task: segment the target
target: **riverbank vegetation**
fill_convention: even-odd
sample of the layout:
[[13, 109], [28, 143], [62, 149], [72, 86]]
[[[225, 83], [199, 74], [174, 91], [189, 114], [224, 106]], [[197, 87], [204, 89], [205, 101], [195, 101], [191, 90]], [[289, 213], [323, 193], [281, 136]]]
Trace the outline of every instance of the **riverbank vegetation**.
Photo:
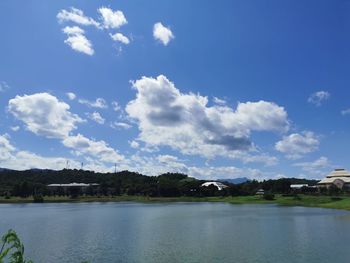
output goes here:
[[[169, 173], [156, 176], [148, 176], [127, 171], [115, 173], [97, 173], [89, 171], [64, 169], [60, 171], [44, 170], [37, 170], [19, 171], [5, 170], [0, 172], [0, 203], [59, 202], [118, 202], [125, 201], [148, 202], [225, 202], [238, 204], [255, 203], [271, 203], [283, 205], [294, 205], [345, 209], [350, 210], [350, 194], [333, 187], [327, 190], [320, 191], [316, 188], [306, 188], [295, 191], [290, 188], [290, 184], [304, 184], [315, 185], [318, 181], [305, 179], [287, 178], [272, 180], [259, 181], [254, 180], [235, 185], [236, 184], [225, 183], [228, 187], [220, 191], [215, 186], [201, 187], [205, 181], [189, 177], [185, 174]], [[95, 183], [99, 186], [90, 186], [84, 189], [77, 187], [71, 187], [67, 189], [46, 187], [50, 184], [65, 184], [74, 182], [91, 184]], [[264, 189], [265, 195], [255, 195], [259, 189]]]
[[0, 263], [8, 262], [15, 263], [33, 263], [33, 261], [29, 260], [25, 260], [24, 253], [24, 247], [21, 241], [14, 230], [10, 230], [2, 236], [1, 240], [2, 244], [0, 246]]

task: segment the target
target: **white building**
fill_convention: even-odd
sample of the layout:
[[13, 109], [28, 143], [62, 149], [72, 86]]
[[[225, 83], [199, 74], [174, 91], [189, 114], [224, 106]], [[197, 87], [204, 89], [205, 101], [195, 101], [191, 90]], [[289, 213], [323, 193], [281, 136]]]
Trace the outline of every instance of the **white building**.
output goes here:
[[212, 185], [216, 187], [217, 187], [217, 188], [219, 191], [224, 190], [222, 189], [229, 187], [223, 184], [224, 183], [218, 182], [213, 181], [211, 182], [206, 182], [201, 185], [201, 187], [207, 187]]
[[299, 190], [297, 189], [302, 189], [304, 187], [309, 187], [309, 185], [307, 184], [291, 184], [290, 187], [292, 189]]
[[344, 187], [349, 187], [350, 189], [350, 173], [344, 169], [336, 169], [333, 171], [318, 183], [318, 187], [325, 187], [329, 188], [332, 184], [333, 185], [341, 189]]

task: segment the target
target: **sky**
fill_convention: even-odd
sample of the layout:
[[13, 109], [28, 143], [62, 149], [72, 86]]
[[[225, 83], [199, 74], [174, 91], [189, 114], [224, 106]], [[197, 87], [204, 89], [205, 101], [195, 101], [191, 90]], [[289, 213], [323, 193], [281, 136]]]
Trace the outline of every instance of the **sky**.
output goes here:
[[130, 170], [154, 176], [166, 172], [181, 172], [200, 179], [218, 179], [244, 177], [260, 180], [271, 178], [292, 177], [315, 179], [322, 178], [334, 168], [350, 168], [350, 48], [350, 1], [324, 0], [297, 1], [287, 0], [214, 1], [210, 0], [171, 1], [167, 0], [133, 1], [34, 1], [2, 0], [0, 7], [0, 167], [21, 170], [34, 168], [53, 169], [73, 168], [107, 172]]

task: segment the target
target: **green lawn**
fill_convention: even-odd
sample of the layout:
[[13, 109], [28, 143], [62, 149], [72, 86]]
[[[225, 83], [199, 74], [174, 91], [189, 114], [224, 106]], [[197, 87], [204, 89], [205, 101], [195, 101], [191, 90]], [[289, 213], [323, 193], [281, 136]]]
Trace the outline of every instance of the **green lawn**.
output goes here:
[[[227, 197], [205, 197], [201, 198], [197, 197], [174, 197], [170, 198], [162, 197], [127, 196], [106, 197], [84, 196], [73, 199], [66, 197], [44, 197], [45, 202], [122, 202], [126, 201], [141, 202], [225, 202], [235, 204], [275, 204], [287, 206], [296, 206], [317, 207], [350, 210], [350, 196], [344, 196], [335, 197], [325, 196], [319, 196], [299, 195], [298, 198], [292, 197], [288, 197], [280, 195], [276, 195], [275, 199], [270, 201], [266, 200], [259, 196], [249, 196]], [[0, 203], [33, 203], [33, 198], [31, 197], [27, 198], [13, 197], [6, 199], [4, 197], [0, 197]]]

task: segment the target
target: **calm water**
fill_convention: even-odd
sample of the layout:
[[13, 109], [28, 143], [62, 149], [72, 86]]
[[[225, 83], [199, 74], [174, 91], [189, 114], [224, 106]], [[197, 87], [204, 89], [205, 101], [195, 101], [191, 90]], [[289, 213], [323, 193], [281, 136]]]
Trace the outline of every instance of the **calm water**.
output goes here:
[[86, 260], [92, 262], [213, 262], [263, 263], [270, 262], [276, 263], [303, 262], [311, 263], [330, 262], [350, 262], [350, 213], [343, 211], [296, 207], [280, 207], [272, 205], [235, 205], [216, 203], [182, 203], [160, 204], [118, 203], [90, 203], [70, 204], [48, 204], [0, 205], [0, 232], [4, 233], [9, 228], [15, 229], [25, 243], [26, 255], [37, 263], [66, 262], [72, 263]]

